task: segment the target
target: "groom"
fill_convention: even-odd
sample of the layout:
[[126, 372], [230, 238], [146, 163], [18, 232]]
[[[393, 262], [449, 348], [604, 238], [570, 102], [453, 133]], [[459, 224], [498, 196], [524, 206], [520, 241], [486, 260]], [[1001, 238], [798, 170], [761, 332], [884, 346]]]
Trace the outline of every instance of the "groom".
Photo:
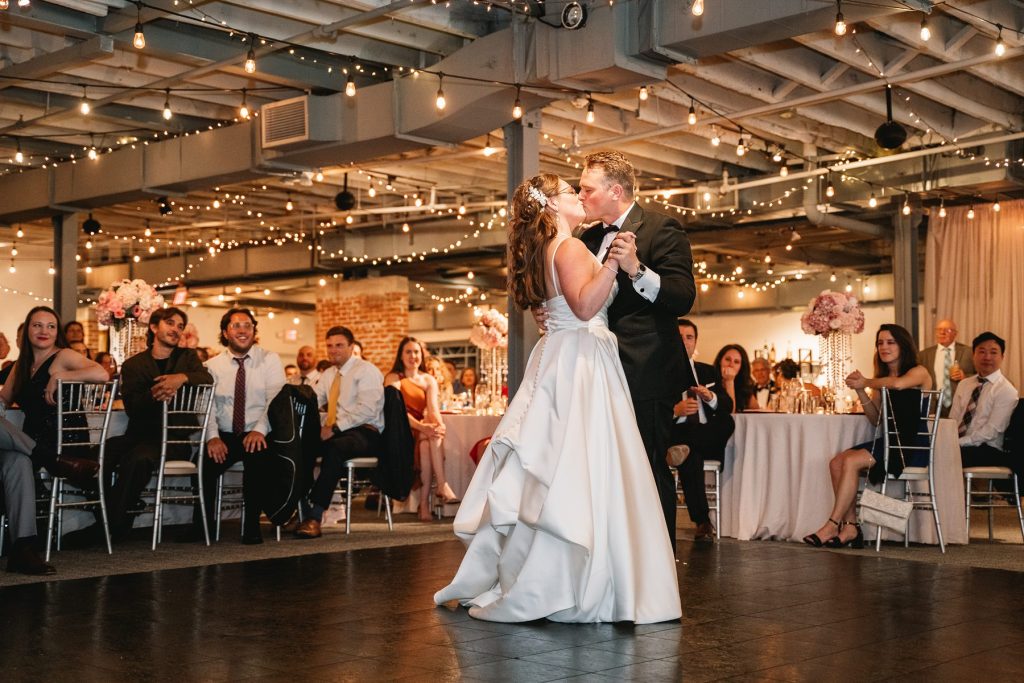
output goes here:
[[620, 356], [631, 395], [638, 425], [654, 475], [673, 548], [675, 544], [676, 496], [674, 480], [666, 460], [666, 452], [671, 443], [673, 408], [683, 388], [695, 384], [677, 325], [677, 319], [688, 313], [695, 299], [691, 249], [681, 223], [669, 215], [641, 206], [634, 201], [635, 173], [632, 165], [622, 154], [615, 152], [598, 152], [587, 156], [580, 182], [580, 194], [588, 219], [601, 221], [583, 232], [580, 238], [600, 260], [610, 257], [619, 261], [618, 292], [608, 309], [609, 327], [617, 336]]

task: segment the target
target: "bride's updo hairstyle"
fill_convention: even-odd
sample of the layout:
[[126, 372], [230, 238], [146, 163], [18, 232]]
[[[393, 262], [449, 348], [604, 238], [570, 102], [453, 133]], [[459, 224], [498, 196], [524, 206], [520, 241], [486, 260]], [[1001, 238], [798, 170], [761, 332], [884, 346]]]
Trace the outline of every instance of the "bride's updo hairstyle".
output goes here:
[[508, 227], [507, 268], [507, 289], [516, 305], [524, 310], [540, 304], [546, 300], [545, 283], [545, 249], [550, 240], [557, 234], [557, 225], [554, 213], [546, 210], [548, 198], [558, 193], [558, 176], [551, 174], [540, 174], [521, 183], [516, 189], [512, 197], [510, 218]]

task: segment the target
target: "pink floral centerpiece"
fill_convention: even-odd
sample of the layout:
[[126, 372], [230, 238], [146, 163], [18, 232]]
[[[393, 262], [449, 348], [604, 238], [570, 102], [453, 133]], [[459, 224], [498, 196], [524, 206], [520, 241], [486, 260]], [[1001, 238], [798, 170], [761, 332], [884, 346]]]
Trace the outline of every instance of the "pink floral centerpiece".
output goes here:
[[508, 348], [508, 318], [495, 309], [488, 309], [479, 315], [476, 322], [471, 329], [470, 340], [473, 344], [482, 349], [489, 350], [499, 348]]
[[841, 292], [834, 292], [827, 289], [810, 301], [807, 311], [801, 316], [801, 326], [804, 333], [826, 336], [836, 332], [847, 333], [859, 333], [863, 331], [865, 322], [864, 314], [856, 298]]
[[131, 319], [143, 325], [147, 325], [152, 313], [164, 305], [164, 299], [153, 287], [141, 279], [130, 280], [125, 279], [112, 283], [111, 287], [100, 294], [95, 307], [98, 322], [102, 325], [109, 326], [119, 330]]

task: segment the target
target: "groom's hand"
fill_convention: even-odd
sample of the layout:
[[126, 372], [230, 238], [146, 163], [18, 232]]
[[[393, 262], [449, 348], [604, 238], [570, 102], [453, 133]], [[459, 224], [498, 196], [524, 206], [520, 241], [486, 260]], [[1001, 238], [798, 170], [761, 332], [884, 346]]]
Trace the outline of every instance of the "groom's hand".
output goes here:
[[619, 268], [625, 272], [631, 277], [635, 275], [639, 266], [634, 233], [626, 231], [620, 231], [612, 242], [609, 249], [608, 258], [617, 260], [619, 264]]
[[549, 315], [547, 310], [546, 305], [542, 304], [531, 308], [531, 312], [538, 327], [542, 334], [547, 332], [547, 320]]

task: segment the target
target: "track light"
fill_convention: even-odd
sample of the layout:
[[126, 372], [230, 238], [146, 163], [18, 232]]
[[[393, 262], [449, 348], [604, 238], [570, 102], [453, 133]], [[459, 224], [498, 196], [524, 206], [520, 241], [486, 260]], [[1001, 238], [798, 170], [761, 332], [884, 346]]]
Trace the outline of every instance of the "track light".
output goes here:
[[690, 126], [697, 124], [697, 115], [695, 110], [694, 103], [693, 99], [691, 97], [691, 104], [688, 113], [687, 121]]
[[703, 15], [705, 7], [704, 6], [704, 0], [694, 0], [694, 1], [691, 7], [691, 13], [695, 16], [699, 16]]
[[639, 91], [638, 97], [641, 102], [647, 101], [649, 97], [649, 91], [647, 86], [642, 86]]
[[920, 28], [920, 37], [922, 41], [927, 42], [931, 37], [931, 32], [928, 23], [927, 15], [922, 17]]
[[244, 72], [251, 74], [256, 71], [256, 60], [254, 48], [256, 37], [255, 35], [249, 35], [250, 44], [244, 64]]
[[523, 115], [523, 111], [520, 100], [521, 88], [517, 84], [516, 89], [516, 95], [512, 111], [512, 115], [515, 120], [521, 119]]
[[247, 104], [247, 92], [246, 88], [242, 88], [242, 101], [239, 110], [239, 114], [240, 118], [245, 119], [249, 119], [251, 114], [250, 110]]
[[443, 111], [446, 106], [446, 100], [443, 89], [443, 74], [439, 73], [439, 85], [436, 96], [435, 104], [437, 111]]
[[998, 35], [994, 50], [996, 55], [1000, 57], [1004, 55], [1006, 50], [1006, 46], [1002, 36], [1002, 25], [997, 24], [998, 31]]
[[586, 123], [590, 124], [594, 123], [595, 119], [595, 111], [593, 99], [588, 96], [588, 102], [586, 116]]
[[349, 97], [354, 97], [356, 93], [356, 85], [351, 70], [347, 78], [345, 88], [345, 94]]
[[170, 95], [170, 90], [168, 87], [165, 91], [165, 101], [162, 115], [165, 120], [169, 120], [173, 117], [173, 113], [170, 107], [169, 97]]
[[841, 9], [841, 0], [837, 0], [837, 12], [835, 20], [834, 31], [835, 35], [842, 36], [846, 34], [847, 30], [847, 25]]
[[141, 12], [142, 6], [141, 2], [137, 2], [137, 22], [135, 26], [133, 41], [133, 46], [137, 49], [141, 50], [145, 48], [146, 44], [141, 18]]

